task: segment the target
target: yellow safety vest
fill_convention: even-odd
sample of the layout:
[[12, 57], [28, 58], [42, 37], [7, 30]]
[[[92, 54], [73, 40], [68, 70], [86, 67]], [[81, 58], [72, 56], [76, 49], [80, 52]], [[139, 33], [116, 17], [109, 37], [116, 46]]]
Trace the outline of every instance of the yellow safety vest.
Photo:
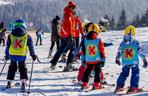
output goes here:
[[25, 56], [27, 55], [28, 47], [27, 46], [28, 34], [25, 35], [21, 37], [17, 37], [12, 35], [10, 35], [11, 43], [9, 50], [9, 54], [12, 55]]

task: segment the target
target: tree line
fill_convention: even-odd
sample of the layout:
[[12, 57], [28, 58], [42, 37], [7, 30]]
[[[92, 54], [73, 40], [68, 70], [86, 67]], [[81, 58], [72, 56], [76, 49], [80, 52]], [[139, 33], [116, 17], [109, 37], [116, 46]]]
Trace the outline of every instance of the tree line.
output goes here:
[[109, 20], [110, 26], [109, 24], [109, 29], [114, 30], [123, 30], [126, 26], [131, 25], [132, 25], [138, 28], [139, 27], [148, 27], [148, 7], [147, 9], [143, 15], [142, 16], [141, 18], [138, 13], [134, 18], [133, 16], [133, 19], [130, 23], [127, 19], [126, 11], [123, 9], [119, 18], [117, 22], [116, 23], [114, 17], [111, 17], [111, 18], [107, 15], [104, 16], [104, 18]]

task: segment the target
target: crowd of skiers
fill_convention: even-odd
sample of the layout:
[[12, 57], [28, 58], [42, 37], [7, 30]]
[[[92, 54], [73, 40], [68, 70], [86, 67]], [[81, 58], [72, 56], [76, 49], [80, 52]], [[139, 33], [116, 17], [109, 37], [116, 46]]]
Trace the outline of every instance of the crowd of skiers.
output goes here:
[[[73, 65], [73, 63], [76, 58], [80, 58], [82, 64], [79, 69], [78, 72], [77, 80], [82, 82], [82, 89], [86, 89], [89, 88], [89, 77], [92, 71], [94, 71], [94, 78], [93, 89], [101, 89], [104, 78], [103, 72], [101, 68], [105, 66], [105, 62], [106, 56], [105, 51], [105, 47], [112, 45], [113, 44], [108, 44], [103, 42], [101, 38], [98, 37], [101, 30], [98, 24], [97, 24], [93, 22], [86, 22], [86, 21], [82, 24], [80, 19], [76, 13], [75, 9], [76, 5], [73, 1], [69, 1], [67, 5], [64, 9], [63, 18], [60, 25], [60, 22], [59, 24], [60, 18], [61, 17], [57, 16], [51, 21], [52, 26], [51, 41], [51, 46], [49, 50], [49, 53], [48, 58], [52, 56], [53, 49], [55, 42], [57, 45], [57, 50], [50, 62], [51, 64], [50, 68], [54, 71], [58, 62], [58, 61], [62, 55], [65, 56], [67, 52], [69, 52], [67, 57], [66, 66], [63, 71], [72, 71], [76, 69]], [[28, 48], [30, 52], [30, 55], [34, 62], [37, 58], [37, 55], [35, 54], [34, 47], [31, 36], [27, 33], [27, 28], [25, 22], [22, 20], [16, 20], [14, 24], [14, 28], [11, 33], [8, 37], [6, 47], [5, 54], [5, 58], [4, 58], [6, 61], [10, 59], [10, 63], [7, 76], [8, 83], [7, 84], [7, 88], [11, 88], [11, 83], [15, 76], [15, 72], [17, 71], [17, 66], [18, 66], [20, 74], [21, 83], [22, 85], [21, 89], [25, 90], [26, 82], [28, 80], [26, 64], [25, 64], [27, 52]], [[128, 92], [136, 92], [140, 90], [139, 85], [139, 77], [140, 73], [139, 64], [139, 60], [138, 56], [139, 54], [142, 59], [144, 64], [143, 67], [147, 67], [147, 62], [146, 58], [143, 53], [142, 48], [142, 47], [139, 42], [135, 37], [136, 33], [136, 30], [134, 26], [131, 25], [126, 28], [125, 27], [124, 33], [123, 40], [121, 43], [117, 54], [115, 63], [119, 65], [123, 65], [122, 71], [117, 80], [117, 85], [115, 91], [116, 92], [122, 91], [124, 87], [125, 81], [129, 74], [131, 68], [132, 71], [131, 80], [130, 86]], [[38, 38], [36, 45], [38, 45], [38, 41], [40, 37], [38, 33], [41, 31], [42, 34], [42, 32], [40, 28], [37, 32]], [[4, 28], [0, 26], [0, 32], [3, 32]], [[40, 41], [40, 45], [42, 45], [42, 38]], [[122, 59], [122, 61], [119, 60]]]

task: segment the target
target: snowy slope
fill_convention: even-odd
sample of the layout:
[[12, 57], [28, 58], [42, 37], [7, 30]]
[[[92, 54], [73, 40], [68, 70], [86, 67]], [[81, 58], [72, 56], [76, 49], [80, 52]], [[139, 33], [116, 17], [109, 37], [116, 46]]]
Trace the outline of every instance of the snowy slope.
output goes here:
[[3, 0], [0, 0], [0, 5], [2, 5], [13, 4], [12, 2], [7, 2]]
[[[113, 92], [115, 88], [116, 87], [113, 87], [105, 86], [105, 88], [100, 90], [84, 93], [86, 92], [78, 92], [78, 91], [80, 88], [80, 86], [76, 85], [74, 85], [71, 81], [76, 78], [77, 72], [58, 73], [57, 71], [62, 70], [61, 68], [57, 67], [56, 71], [50, 71], [49, 69], [50, 63], [49, 63], [47, 58], [46, 58], [48, 54], [50, 43], [49, 44], [50, 38], [50, 34], [46, 34], [45, 38], [44, 36], [44, 41], [43, 46], [35, 46], [36, 53], [39, 57], [39, 59], [44, 63], [41, 63], [41, 64], [36, 61], [34, 65], [33, 77], [32, 79], [31, 92], [33, 92], [35, 93], [31, 93], [29, 96], [82, 96], [86, 95], [95, 96], [116, 96]], [[122, 39], [122, 32], [120, 31], [112, 31], [105, 33], [101, 33], [100, 35], [102, 38], [104, 42], [108, 42], [111, 40], [114, 44], [114, 46], [106, 48], [106, 57], [107, 55], [106, 65], [103, 69], [106, 74], [105, 76], [108, 83], [115, 83], [118, 76], [121, 70], [121, 66], [119, 66], [114, 63], [115, 57], [117, 50], [118, 46]], [[11, 90], [3, 91], [2, 90], [6, 84], [6, 77], [9, 63], [7, 65], [2, 75], [1, 77], [0, 75], [0, 96], [28, 96], [26, 95], [19, 93], [19, 87], [16, 87]], [[145, 49], [144, 51], [147, 56], [148, 56], [148, 38], [147, 40], [148, 34], [148, 28], [139, 28], [138, 30], [136, 38], [140, 41], [141, 41]], [[148, 74], [148, 69], [141, 68], [141, 73], [140, 86], [148, 86], [148, 79], [147, 72]], [[30, 73], [31, 65], [31, 59], [29, 56], [26, 61], [28, 69], [28, 73]], [[2, 58], [4, 55], [4, 47], [0, 47], [0, 57]], [[19, 82], [19, 73], [17, 73], [15, 82]], [[3, 63], [0, 59], [0, 71], [2, 67], [3, 65]], [[65, 66], [65, 64], [61, 63], [60, 62], [57, 66], [62, 65], [60, 66]], [[129, 86], [129, 77], [126, 83], [126, 86]], [[142, 95], [140, 96], [147, 96], [148, 94], [148, 93], [146, 93]], [[75, 64], [75, 66], [79, 67], [81, 65], [79, 64]], [[34, 34], [32, 33], [30, 34], [34, 37], [33, 39], [35, 40]], [[141, 61], [140, 65], [144, 64]]]

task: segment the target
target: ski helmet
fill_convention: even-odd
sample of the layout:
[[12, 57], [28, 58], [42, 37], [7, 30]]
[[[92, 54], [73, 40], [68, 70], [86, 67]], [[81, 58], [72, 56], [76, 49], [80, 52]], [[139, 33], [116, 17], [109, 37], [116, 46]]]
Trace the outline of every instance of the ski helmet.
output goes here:
[[124, 31], [124, 35], [128, 35], [126, 34], [134, 36], [136, 35], [136, 29], [133, 25], [129, 25], [131, 26], [126, 27]]
[[88, 32], [94, 31], [95, 32], [98, 34], [100, 31], [100, 30], [99, 26], [95, 23], [91, 24], [88, 28]]
[[24, 21], [22, 20], [16, 20], [14, 24], [14, 28], [19, 28], [20, 27], [26, 29], [27, 29], [27, 27]]

